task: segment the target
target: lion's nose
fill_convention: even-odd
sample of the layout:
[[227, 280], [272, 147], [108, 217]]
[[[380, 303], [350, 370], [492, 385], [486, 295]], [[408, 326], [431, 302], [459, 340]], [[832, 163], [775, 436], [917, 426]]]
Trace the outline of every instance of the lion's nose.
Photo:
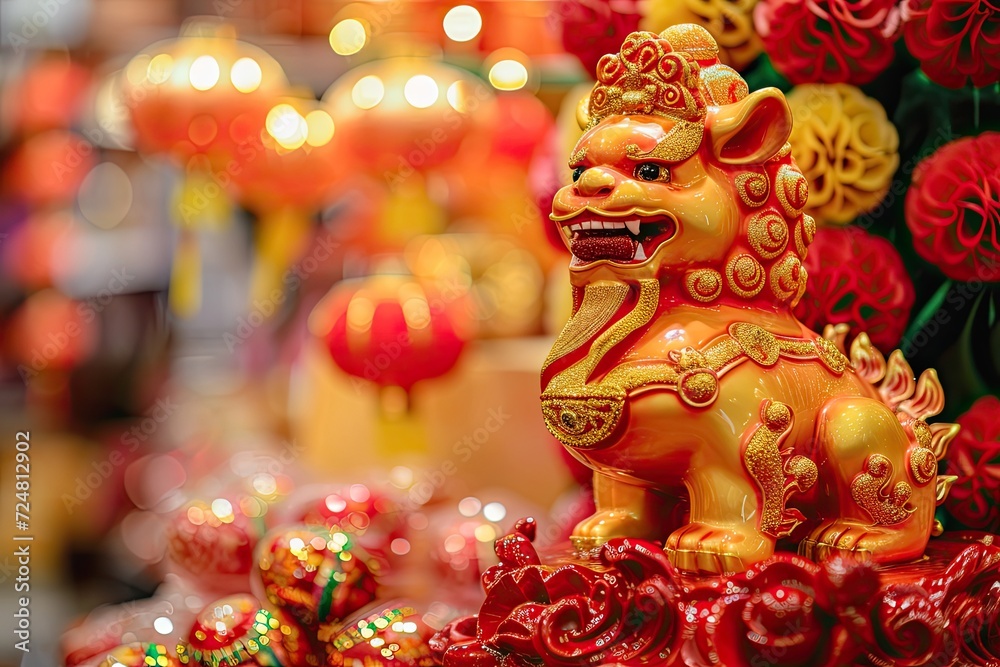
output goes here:
[[580, 196], [585, 196], [589, 197], [598, 196], [606, 196], [612, 193], [616, 185], [616, 180], [613, 174], [603, 168], [593, 167], [584, 171], [576, 182], [575, 187], [576, 193]]

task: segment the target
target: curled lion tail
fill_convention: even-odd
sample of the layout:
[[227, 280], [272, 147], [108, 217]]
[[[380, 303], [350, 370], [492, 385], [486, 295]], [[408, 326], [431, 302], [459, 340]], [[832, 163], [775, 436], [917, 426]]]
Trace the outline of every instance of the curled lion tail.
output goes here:
[[[849, 357], [857, 375], [875, 386], [883, 403], [893, 410], [911, 441], [910, 456], [911, 469], [918, 482], [930, 481], [931, 477], [936, 478], [936, 496], [938, 505], [943, 503], [957, 477], [937, 474], [937, 464], [946, 454], [948, 445], [958, 434], [960, 425], [952, 423], [940, 423], [928, 424], [926, 420], [940, 413], [944, 406], [944, 392], [935, 369], [926, 369], [915, 382], [913, 370], [900, 350], [893, 351], [887, 361], [865, 333], [860, 333], [851, 343]], [[823, 336], [835, 343], [843, 353], [849, 327], [845, 324], [829, 325], [824, 329]]]

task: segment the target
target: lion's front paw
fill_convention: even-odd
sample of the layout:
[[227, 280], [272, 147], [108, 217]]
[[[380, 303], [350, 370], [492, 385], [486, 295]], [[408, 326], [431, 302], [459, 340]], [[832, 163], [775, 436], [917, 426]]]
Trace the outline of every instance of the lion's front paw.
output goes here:
[[745, 571], [752, 564], [770, 557], [773, 553], [773, 542], [755, 531], [745, 532], [728, 528], [720, 528], [700, 523], [691, 523], [673, 532], [666, 541], [665, 551], [672, 564], [680, 570], [693, 573], [706, 574], [719, 574]]
[[900, 527], [874, 526], [847, 519], [839, 519], [826, 522], [815, 529], [799, 543], [799, 554], [817, 561], [838, 555], [849, 555], [860, 560], [882, 561], [887, 555], [898, 561], [900, 555], [916, 557], [922, 553], [925, 540], [922, 534], [912, 528]]
[[570, 539], [576, 549], [582, 551], [591, 551], [599, 547], [609, 540], [616, 537], [629, 537], [647, 539], [655, 539], [660, 536], [656, 534], [655, 527], [649, 526], [641, 516], [632, 510], [622, 509], [600, 510], [576, 526]]

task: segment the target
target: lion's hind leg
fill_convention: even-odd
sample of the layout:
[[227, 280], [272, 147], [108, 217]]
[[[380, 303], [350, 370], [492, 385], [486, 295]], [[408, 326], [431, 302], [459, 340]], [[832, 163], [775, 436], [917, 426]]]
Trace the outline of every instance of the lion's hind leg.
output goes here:
[[914, 446], [894, 413], [878, 400], [860, 397], [830, 399], [817, 417], [815, 454], [821, 475], [817, 507], [823, 520], [800, 544], [800, 553], [814, 559], [845, 552], [879, 562], [900, 561], [920, 557], [931, 534], [935, 505], [935, 485], [926, 480], [920, 484], [911, 470], [910, 454]]

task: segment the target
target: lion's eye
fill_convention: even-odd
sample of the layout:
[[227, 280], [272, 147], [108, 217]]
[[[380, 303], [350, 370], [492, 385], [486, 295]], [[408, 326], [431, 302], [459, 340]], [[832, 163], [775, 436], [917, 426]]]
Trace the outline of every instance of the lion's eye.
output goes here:
[[586, 169], [584, 166], [578, 166], [573, 169], [572, 174], [572, 178], [573, 182], [578, 181], [581, 176]]
[[649, 181], [669, 182], [670, 176], [668, 169], [656, 163], [647, 162], [637, 165], [634, 172], [635, 177], [640, 180]]

